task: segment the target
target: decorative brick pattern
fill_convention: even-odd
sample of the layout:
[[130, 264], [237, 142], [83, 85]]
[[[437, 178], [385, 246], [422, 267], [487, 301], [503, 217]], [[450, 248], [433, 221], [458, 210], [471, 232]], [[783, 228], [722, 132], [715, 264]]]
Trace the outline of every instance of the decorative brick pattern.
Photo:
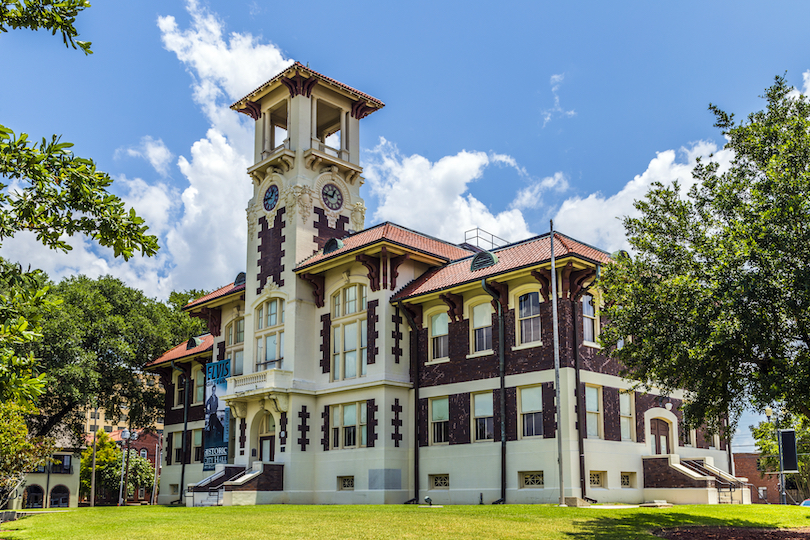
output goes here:
[[246, 428], [247, 424], [245, 418], [240, 419], [239, 430], [239, 439], [240, 455], [244, 455], [247, 440], [246, 433]]
[[715, 487], [715, 479], [703, 480], [697, 480], [685, 474], [670, 467], [668, 457], [663, 457], [659, 458], [643, 458], [644, 484], [644, 488], [711, 488]]
[[310, 431], [310, 427], [308, 424], [308, 419], [310, 418], [310, 414], [307, 410], [307, 406], [302, 404], [301, 411], [297, 414], [300, 421], [298, 428], [300, 436], [296, 442], [301, 446], [301, 452], [306, 451], [306, 448], [310, 441], [306, 434]]
[[[165, 425], [179, 424], [183, 424], [184, 419], [183, 416], [183, 408], [182, 407], [175, 409], [173, 408], [167, 409], [165, 416]], [[191, 422], [205, 419], [205, 415], [204, 404], [193, 406], [189, 406], [188, 413], [188, 421]], [[188, 391], [191, 392], [193, 390], [190, 385]], [[191, 395], [188, 399], [191, 400]]]
[[259, 270], [257, 277], [259, 284], [256, 293], [260, 295], [269, 278], [280, 287], [284, 285], [284, 280], [280, 277], [285, 268], [282, 262], [285, 252], [282, 248], [285, 238], [283, 234], [284, 222], [282, 218], [287, 208], [282, 207], [277, 210], [272, 228], [269, 227], [265, 215], [258, 219], [259, 229], [258, 236], [260, 243], [257, 249], [259, 253], [259, 259], [257, 263]]
[[549, 382], [541, 385], [542, 389], [543, 413], [543, 434], [544, 438], [553, 438], [556, 434], [556, 425], [555, 402], [556, 395], [553, 383]]
[[697, 448], [708, 449], [712, 444], [713, 439], [712, 435], [708, 434], [703, 426], [696, 429], [695, 440], [695, 444]]
[[283, 491], [283, 464], [271, 464], [265, 463], [261, 474], [243, 483], [234, 485], [228, 484], [224, 486], [225, 491], [245, 491], [249, 492], [264, 491]]
[[428, 446], [428, 399], [424, 398], [420, 398], [418, 405], [418, 414], [419, 416], [418, 425], [417, 442], [420, 447]]
[[332, 238], [342, 239], [348, 235], [346, 227], [349, 222], [349, 218], [342, 215], [338, 217], [335, 228], [329, 227], [325, 212], [322, 208], [315, 207], [314, 212], [316, 220], [314, 225], [317, 233], [312, 239], [317, 244], [318, 249], [322, 249], [328, 240]]
[[377, 431], [378, 421], [376, 415], [378, 408], [373, 398], [366, 401], [367, 411], [367, 447], [374, 447], [377, 439]]
[[462, 444], [466, 444], [471, 442], [471, 418], [470, 414], [471, 400], [470, 393], [451, 394], [448, 399], [449, 411], [449, 445]]
[[[737, 477], [746, 477], [753, 486], [751, 497], [752, 503], [762, 503], [779, 504], [778, 475], [774, 474], [765, 474], [759, 468], [758, 463], [761, 455], [754, 453], [734, 453], [733, 457], [735, 466], [735, 473]], [[766, 498], [760, 498], [760, 488], [765, 488]]]
[[621, 423], [620, 414], [619, 391], [617, 388], [607, 387], [602, 388], [603, 405], [604, 439], [615, 441], [621, 441]]
[[[507, 441], [513, 441], [517, 440], [517, 431], [518, 427], [517, 414], [517, 389], [514, 387], [509, 387], [505, 389], [506, 397], [506, 427]], [[500, 388], [493, 390], [493, 403], [494, 441], [499, 443], [501, 440], [500, 400]]]
[[287, 434], [288, 418], [286, 412], [282, 412], [280, 418], [280, 422], [279, 422], [281, 434], [279, 440], [280, 446], [286, 445], [287, 441]]
[[376, 346], [379, 333], [377, 330], [377, 325], [379, 318], [377, 311], [379, 304], [379, 300], [367, 301], [367, 318], [366, 322], [367, 326], [367, 364], [370, 365], [375, 363], [376, 357], [379, 351], [378, 347]]
[[217, 344], [217, 356], [216, 360], [217, 362], [221, 361], [225, 359], [225, 342], [223, 341]]
[[398, 398], [395, 398], [391, 409], [393, 414], [393, 417], [391, 423], [393, 430], [391, 437], [394, 442], [395, 447], [400, 447], [400, 442], [402, 441], [403, 437], [400, 431], [403, 424], [400, 415], [403, 411], [403, 407], [401, 406]]
[[396, 364], [400, 364], [400, 359], [403, 353], [401, 346], [401, 341], [403, 337], [403, 334], [401, 330], [401, 326], [403, 319], [399, 312], [399, 308], [397, 307], [393, 316], [392, 314], [392, 321], [394, 324], [394, 328], [392, 331], [392, 337], [394, 341], [394, 344], [391, 351]]
[[167, 434], [166, 441], [166, 465], [171, 465], [172, 463], [174, 449], [173, 444], [173, 433], [171, 432]]
[[322, 424], [321, 428], [322, 434], [321, 444], [324, 451], [328, 451], [330, 448], [329, 440], [330, 418], [330, 406], [325, 406], [321, 416], [322, 416]]
[[327, 313], [321, 316], [322, 329], [320, 330], [321, 342], [320, 348], [321, 354], [321, 369], [324, 374], [330, 373], [331, 367], [331, 315]]

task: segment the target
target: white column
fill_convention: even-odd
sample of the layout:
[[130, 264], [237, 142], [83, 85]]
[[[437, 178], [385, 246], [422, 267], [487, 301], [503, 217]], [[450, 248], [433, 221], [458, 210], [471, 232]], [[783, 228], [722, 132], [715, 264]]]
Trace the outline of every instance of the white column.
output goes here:
[[344, 160], [348, 160], [347, 133], [347, 124], [348, 126], [347, 118], [348, 112], [341, 111], [340, 118], [340, 125], [341, 123], [340, 132], [340, 158]]
[[311, 131], [310, 136], [311, 140], [312, 148], [319, 149], [319, 140], [317, 136], [317, 101], [318, 101], [315, 97], [311, 97]]
[[270, 118], [271, 114], [269, 110], [262, 114], [262, 127], [263, 131], [262, 148], [262, 157], [266, 157], [265, 154], [270, 152], [273, 147], [271, 139], [271, 123]]

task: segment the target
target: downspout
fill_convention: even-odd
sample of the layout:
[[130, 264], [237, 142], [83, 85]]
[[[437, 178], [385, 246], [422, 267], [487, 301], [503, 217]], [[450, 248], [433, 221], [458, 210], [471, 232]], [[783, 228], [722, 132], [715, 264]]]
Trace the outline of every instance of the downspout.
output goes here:
[[[184, 378], [184, 424], [182, 440], [182, 460], [180, 486], [180, 498], [173, 502], [185, 504], [184, 495], [185, 497], [185, 491], [184, 480], [187, 450], [186, 446], [187, 438], [188, 416], [188, 378], [185, 373], [185, 371], [175, 366], [174, 359], [171, 362], [171, 367], [175, 370], [183, 374]], [[169, 449], [170, 452], [173, 449]]]
[[506, 428], [506, 413], [505, 372], [505, 359], [504, 354], [505, 346], [504, 342], [505, 338], [503, 311], [500, 296], [487, 286], [485, 277], [481, 282], [483, 290], [494, 299], [498, 309], [499, 335], [499, 362], [500, 384], [500, 412], [501, 454], [501, 498], [492, 504], [504, 504], [506, 496], [506, 445], [507, 441]]
[[419, 468], [419, 444], [418, 437], [420, 416], [419, 399], [419, 364], [417, 356], [417, 348], [415, 344], [418, 342], [418, 331], [416, 323], [401, 301], [397, 304], [397, 308], [405, 317], [411, 330], [410, 334], [409, 355], [411, 364], [414, 368], [414, 462], [413, 466], [414, 470], [414, 498], [406, 502], [406, 504], [418, 504], [419, 500], [420, 483]]
[[[575, 364], [575, 383], [576, 387], [575, 394], [577, 402], [577, 415], [580, 480], [582, 499], [595, 502], [597, 501], [587, 498], [586, 489], [587, 484], [586, 477], [584, 442], [584, 431], [586, 424], [584, 401], [581, 388], [581, 366], [577, 336], [578, 329], [576, 315], [576, 299], [572, 299], [572, 308], [571, 315], [572, 323], [573, 345]], [[577, 295], [578, 298], [592, 287], [593, 281], [588, 287], [584, 287]], [[600, 266], [597, 265], [596, 278], [598, 279], [600, 272]]]

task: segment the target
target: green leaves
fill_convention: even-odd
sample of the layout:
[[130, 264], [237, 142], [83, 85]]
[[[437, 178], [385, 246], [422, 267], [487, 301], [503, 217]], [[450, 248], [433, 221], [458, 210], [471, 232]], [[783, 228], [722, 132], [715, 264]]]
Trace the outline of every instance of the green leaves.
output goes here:
[[624, 364], [626, 376], [657, 386], [668, 392], [687, 389], [686, 414], [692, 424], [707, 423], [716, 425], [723, 416], [740, 410], [749, 399], [763, 405], [780, 400], [792, 411], [810, 414], [810, 273], [806, 269], [810, 254], [810, 100], [792, 96], [784, 78], [777, 77], [774, 85], [766, 91], [767, 109], [751, 114], [745, 122], [736, 124], [732, 115], [710, 106], [734, 156], [730, 170], [721, 171], [717, 161], [699, 162], [692, 172], [697, 184], [685, 195], [678, 186], [653, 185], [646, 197], [635, 204], [641, 215], [637, 218], [625, 218], [624, 222], [635, 256], [631, 259], [619, 259], [604, 270], [601, 281], [609, 306], [605, 314], [609, 322], [601, 340], [610, 349], [621, 337], [634, 336], [630, 344], [612, 354]]
[[77, 15], [86, 8], [90, 7], [90, 3], [86, 0], [65, 0], [61, 1], [37, 0], [1, 0], [0, 5], [0, 31], [7, 32], [9, 28], [13, 29], [28, 28], [32, 30], [50, 30], [52, 35], [61, 34], [64, 44], [75, 49], [80, 49], [86, 54], [92, 54], [91, 43], [73, 39], [79, 35], [74, 25]]

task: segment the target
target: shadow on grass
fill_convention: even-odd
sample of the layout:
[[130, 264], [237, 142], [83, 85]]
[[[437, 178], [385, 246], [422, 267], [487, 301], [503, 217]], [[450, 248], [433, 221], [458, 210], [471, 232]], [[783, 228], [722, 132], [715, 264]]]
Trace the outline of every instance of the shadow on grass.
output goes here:
[[[565, 533], [566, 536], [575, 539], [623, 540], [630, 539], [647, 539], [658, 538], [651, 533], [660, 529], [679, 527], [712, 526], [750, 528], [770, 528], [779, 527], [778, 523], [768, 517], [749, 519], [724, 517], [718, 518], [685, 512], [661, 512], [652, 511], [618, 516], [609, 516], [597, 517], [580, 523], [576, 532]], [[801, 526], [810, 526], [810, 522]]]

